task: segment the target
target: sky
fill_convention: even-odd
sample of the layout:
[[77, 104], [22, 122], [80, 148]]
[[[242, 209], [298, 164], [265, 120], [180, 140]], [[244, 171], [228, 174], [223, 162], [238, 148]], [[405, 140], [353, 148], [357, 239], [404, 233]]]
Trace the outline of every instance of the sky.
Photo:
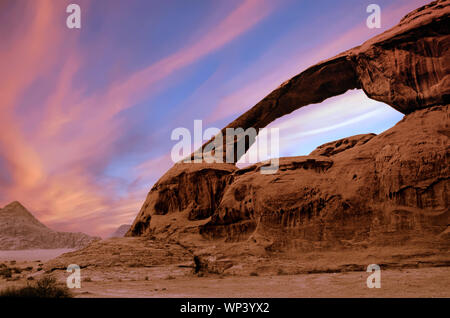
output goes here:
[[[174, 164], [169, 154], [176, 141], [170, 140], [174, 128], [185, 127], [192, 131], [196, 120], [202, 120], [204, 129], [211, 127], [222, 128], [251, 107], [286, 80], [312, 65], [353, 47], [397, 24], [404, 14], [430, 1], [408, 0], [317, 0], [171, 0], [167, 1], [139, 0], [0, 0], [0, 207], [17, 200], [27, 207], [38, 219], [55, 230], [82, 232], [105, 237], [122, 224], [129, 224], [133, 221], [153, 184]], [[280, 156], [307, 155], [316, 147], [326, 142], [361, 133], [379, 133], [391, 127], [402, 118], [401, 114], [385, 104], [368, 99], [362, 91], [354, 90], [315, 105], [304, 107], [271, 123], [269, 128], [280, 128]], [[366, 26], [367, 6], [376, 2], [381, 8], [381, 29], [370, 29]], [[81, 7], [81, 29], [68, 29], [66, 8], [72, 2]]]

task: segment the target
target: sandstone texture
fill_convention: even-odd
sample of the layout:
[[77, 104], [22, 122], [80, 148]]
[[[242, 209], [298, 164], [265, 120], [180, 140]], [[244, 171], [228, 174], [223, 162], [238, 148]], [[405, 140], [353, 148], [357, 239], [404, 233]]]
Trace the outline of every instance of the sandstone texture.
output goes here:
[[441, 106], [418, 111], [407, 116], [394, 127], [377, 136], [369, 135], [355, 136], [321, 146], [308, 156], [281, 158], [279, 170], [276, 174], [259, 174], [262, 163], [235, 172], [232, 176], [233, 182], [224, 192], [221, 203], [208, 223], [201, 227], [201, 233], [210, 238], [224, 238], [229, 241], [264, 238], [266, 246], [272, 248], [291, 246], [308, 249], [314, 243], [326, 246], [336, 245], [381, 243], [397, 244], [403, 241], [420, 237], [445, 235], [450, 219], [450, 139], [450, 106]]
[[25, 208], [19, 202], [15, 201], [0, 209], [0, 250], [46, 249], [71, 248], [80, 248], [86, 246], [95, 240], [100, 238], [92, 237], [82, 233], [58, 232], [50, 229], [40, 222]]
[[169, 170], [153, 187], [148, 195], [146, 200], [139, 214], [141, 216], [136, 219], [127, 234], [133, 236], [145, 235], [150, 233], [150, 226], [152, 215], [164, 215], [187, 210], [187, 220], [200, 220], [208, 218], [215, 210], [220, 202], [223, 191], [230, 182], [230, 174], [238, 168], [231, 164], [197, 164], [177, 163], [174, 167]]
[[191, 261], [192, 257], [189, 252], [180, 246], [170, 245], [170, 251], [168, 243], [154, 242], [140, 238], [112, 238], [104, 240], [97, 241], [80, 250], [66, 253], [48, 262], [44, 265], [44, 270], [52, 271], [58, 269], [65, 270], [69, 264], [76, 263], [82, 268], [86, 268], [92, 266], [99, 267], [104, 269], [117, 266], [128, 268], [133, 268], [159, 266], [166, 266]]
[[[311, 67], [284, 83], [252, 108], [224, 128], [263, 128], [276, 119], [306, 105], [317, 103], [351, 89], [362, 89], [369, 97], [386, 103], [406, 115], [397, 125], [379, 135], [370, 134], [353, 136], [320, 146], [308, 156], [281, 158], [278, 173], [262, 175], [259, 169], [268, 163], [261, 163], [239, 170], [232, 164], [177, 163], [153, 186], [127, 236], [149, 236], [160, 235], [180, 239], [183, 235], [192, 238], [198, 233], [205, 239], [232, 242], [244, 241], [256, 243], [268, 250], [291, 248], [306, 250], [316, 247], [349, 246], [365, 246], [373, 243], [395, 245], [426, 238], [448, 241], [449, 211], [449, 147], [450, 35], [450, 0], [433, 2], [412, 12], [403, 18], [398, 25], [361, 45]], [[234, 144], [246, 136], [242, 135], [233, 140]], [[250, 139], [245, 147], [252, 145]]]

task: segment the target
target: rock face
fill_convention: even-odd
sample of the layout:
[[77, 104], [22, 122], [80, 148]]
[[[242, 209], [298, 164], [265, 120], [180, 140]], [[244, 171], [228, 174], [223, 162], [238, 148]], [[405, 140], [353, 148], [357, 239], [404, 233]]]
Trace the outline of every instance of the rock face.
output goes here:
[[[442, 106], [414, 112], [406, 117], [394, 127], [377, 136], [369, 135], [356, 136], [320, 146], [308, 156], [280, 158], [279, 172], [270, 175], [258, 173], [263, 164], [257, 164], [233, 174], [233, 182], [224, 193], [221, 203], [209, 222], [201, 227], [200, 232], [210, 239], [224, 238], [229, 241], [264, 238], [268, 247], [273, 248], [292, 246], [298, 248], [309, 248], [313, 243], [325, 246], [350, 243], [399, 243], [410, 238], [437, 236], [445, 232], [450, 221], [450, 106]], [[343, 147], [344, 143], [353, 146]]]
[[57, 232], [50, 229], [40, 222], [25, 208], [19, 202], [15, 201], [0, 209], [0, 250], [38, 249], [73, 248], [81, 248], [100, 238], [91, 237], [85, 234], [81, 233]]
[[116, 231], [112, 233], [109, 237], [111, 238], [118, 237], [124, 237], [126, 233], [127, 233], [131, 226], [130, 224], [124, 224], [120, 226], [119, 226]]
[[[224, 128], [263, 128], [276, 119], [306, 105], [319, 102], [352, 89], [363, 89], [368, 97], [387, 103], [407, 116], [393, 128], [377, 136], [373, 134], [354, 136], [320, 146], [308, 156], [280, 159], [280, 171], [271, 175], [262, 175], [259, 171], [265, 162], [237, 170], [232, 164], [178, 163], [163, 176], [151, 190], [127, 236], [149, 235], [170, 226], [170, 219], [153, 227], [151, 219], [153, 215], [186, 215], [184, 220], [187, 225], [190, 220], [205, 220], [195, 225], [204, 238], [237, 241], [247, 239], [264, 242], [269, 248], [288, 246], [307, 247], [313, 244], [328, 245], [374, 241], [396, 243], [416, 237], [434, 236], [449, 237], [444, 233], [449, 223], [449, 154], [450, 28], [450, 0], [433, 2], [408, 14], [393, 28], [359, 46], [313, 66], [284, 83], [252, 108]], [[244, 136], [239, 136], [234, 141], [234, 146]], [[246, 143], [246, 150], [253, 141]], [[240, 158], [235, 156], [234, 163]]]
[[445, 105], [450, 103], [450, 1], [435, 1], [428, 5], [418, 9], [405, 16], [396, 27], [368, 41], [361, 46], [351, 50], [345, 54], [353, 61], [362, 88], [368, 97], [388, 104], [404, 114], [435, 105]]
[[153, 187], [148, 195], [146, 200], [139, 213], [139, 217], [134, 222], [127, 234], [129, 236], [136, 236], [150, 234], [150, 222], [152, 215], [163, 215], [178, 212], [187, 211], [187, 218], [190, 220], [198, 220], [205, 219], [212, 215], [220, 202], [222, 194], [225, 188], [231, 181], [229, 177], [231, 173], [237, 169], [233, 164], [194, 164], [178, 163], [165, 174]]

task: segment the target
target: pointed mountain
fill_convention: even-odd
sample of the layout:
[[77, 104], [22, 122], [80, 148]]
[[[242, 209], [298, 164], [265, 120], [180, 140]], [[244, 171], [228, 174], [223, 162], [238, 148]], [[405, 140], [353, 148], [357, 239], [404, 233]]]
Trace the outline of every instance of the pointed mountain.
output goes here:
[[14, 201], [7, 205], [2, 209], [0, 209], [0, 218], [1, 222], [0, 226], [2, 229], [5, 225], [8, 226], [18, 226], [21, 224], [33, 224], [39, 227], [48, 228], [38, 220], [18, 201]]
[[46, 226], [37, 219], [17, 200], [0, 209], [0, 250], [40, 249], [71, 248], [80, 248], [85, 246], [98, 239], [97, 237], [92, 237], [82, 233], [58, 232], [51, 229]]

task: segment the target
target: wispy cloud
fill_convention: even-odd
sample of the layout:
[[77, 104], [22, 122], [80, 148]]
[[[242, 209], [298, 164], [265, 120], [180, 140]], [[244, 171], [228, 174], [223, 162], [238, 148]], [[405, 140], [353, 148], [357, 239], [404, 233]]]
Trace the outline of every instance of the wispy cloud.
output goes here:
[[[75, 79], [83, 70], [89, 56], [81, 51], [90, 50], [79, 43], [79, 34], [72, 33], [68, 36], [67, 30], [55, 24], [60, 22], [65, 3], [48, 0], [30, 1], [25, 13], [31, 19], [24, 19], [20, 32], [23, 36], [13, 37], [7, 44], [8, 50], [0, 50], [1, 78], [0, 153], [4, 162], [0, 169], [6, 169], [10, 180], [0, 185], [2, 205], [14, 200], [19, 200], [28, 206], [44, 222], [63, 230], [75, 230], [104, 235], [119, 223], [130, 223], [138, 211], [150, 186], [166, 170], [165, 159], [153, 159], [136, 167], [125, 179], [104, 175], [103, 172], [114, 157], [115, 141], [127, 131], [129, 123], [119, 114], [152, 95], [158, 82], [231, 42], [263, 20], [274, 9], [274, 3], [269, 1], [247, 0], [242, 2], [200, 38], [195, 40], [160, 60], [131, 73], [116, 72], [108, 85], [91, 93], [86, 87], [75, 85]], [[44, 77], [43, 86], [51, 86], [48, 95], [40, 99], [41, 103], [37, 105], [26, 95], [40, 93], [35, 84]], [[21, 10], [12, 10], [11, 14], [21, 15]], [[88, 17], [90, 12], [83, 12]], [[28, 116], [24, 109], [30, 111]]]
[[[101, 54], [108, 54], [106, 48], [107, 38], [114, 36], [114, 30], [108, 30], [100, 21], [111, 17], [94, 11], [93, 1], [82, 0], [83, 16], [92, 19], [94, 30], [70, 31], [64, 27], [65, 7], [70, 1], [37, 0], [33, 1], [10, 1], [6, 7], [7, 18], [0, 29], [0, 113], [0, 206], [17, 199], [25, 204], [44, 222], [60, 230], [82, 231], [98, 235], [106, 235], [118, 225], [131, 222], [137, 213], [152, 183], [173, 164], [167, 155], [157, 155], [149, 150], [127, 166], [120, 176], [108, 174], [108, 167], [126, 151], [116, 144], [119, 138], [132, 141], [133, 136], [129, 133], [134, 127], [125, 113], [165, 89], [165, 79], [179, 76], [182, 70], [197, 63], [241, 39], [283, 5], [279, 1], [259, 0], [246, 0], [236, 3], [234, 7], [226, 1], [227, 11], [217, 14], [218, 20], [203, 26], [203, 30], [185, 30], [202, 36], [184, 42], [167, 54], [146, 64], [141, 61], [136, 69], [123, 69], [104, 62]], [[306, 55], [300, 53], [302, 44], [289, 46], [293, 50], [284, 63], [272, 68], [263, 65], [272, 57], [265, 55], [237, 75], [246, 78], [248, 85], [236, 86], [211, 112], [210, 123], [238, 114], [257, 102], [279, 84], [306, 67], [347, 48], [356, 41], [360, 42], [369, 36], [358, 25], [330, 43], [313, 49]], [[301, 118], [287, 117], [273, 123], [293, 137], [281, 140], [287, 148], [302, 138], [352, 124], [358, 119], [344, 118], [342, 111], [337, 118], [327, 110], [317, 106], [317, 111], [302, 111], [302, 119], [308, 118], [319, 124], [298, 129]], [[97, 70], [105, 79], [97, 87], [90, 78]], [[142, 117], [162, 110], [149, 105], [145, 112], [133, 116]], [[124, 48], [130, 60], [134, 57], [133, 47]], [[265, 75], [256, 79], [255, 70], [263, 67]], [[362, 121], [373, 109], [358, 114]], [[400, 2], [406, 6], [417, 6], [415, 0], [407, 4]], [[88, 42], [96, 45], [86, 45], [86, 35], [92, 38]], [[92, 70], [88, 67], [93, 65], [102, 65]], [[160, 129], [169, 123], [160, 123]], [[325, 115], [330, 120], [322, 121]]]
[[[382, 9], [382, 27], [380, 30], [376, 29], [368, 29], [363, 15], [360, 23], [347, 30], [336, 35], [333, 32], [333, 39], [315, 47], [302, 54], [298, 52], [304, 49], [302, 45], [295, 46], [295, 41], [302, 32], [298, 30], [292, 30], [291, 34], [287, 35], [293, 43], [290, 56], [284, 63], [275, 65], [271, 69], [267, 69], [266, 75], [255, 80], [253, 79], [246, 85], [226, 96], [217, 104], [206, 120], [212, 123], [228, 118], [233, 115], [238, 115], [249, 109], [268, 94], [275, 88], [288, 79], [296, 75], [307, 68], [321, 61], [332, 57], [351, 48], [361, 44], [370, 38], [396, 25], [405, 14], [418, 7], [427, 3], [427, 0], [409, 0], [407, 1], [397, 1]], [[264, 68], [268, 58], [264, 55], [247, 70], [248, 74], [256, 73], [258, 69]]]

